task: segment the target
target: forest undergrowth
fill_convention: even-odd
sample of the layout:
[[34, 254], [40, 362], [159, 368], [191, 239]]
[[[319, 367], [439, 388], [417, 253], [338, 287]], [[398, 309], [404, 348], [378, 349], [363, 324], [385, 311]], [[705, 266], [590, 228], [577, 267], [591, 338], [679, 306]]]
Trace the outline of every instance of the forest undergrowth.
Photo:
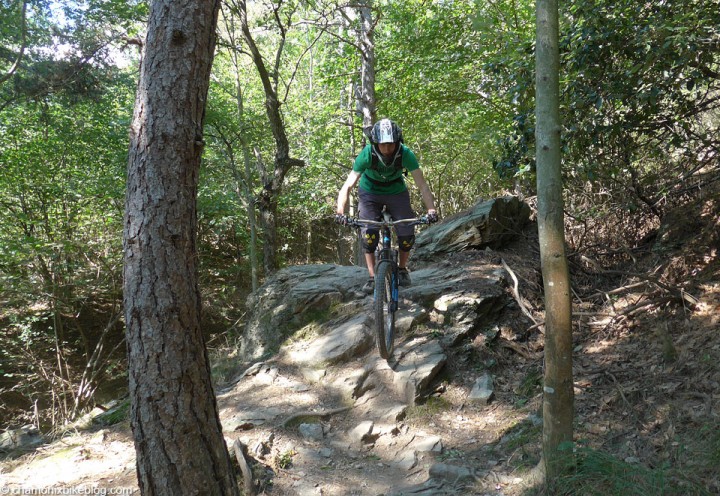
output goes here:
[[[594, 224], [569, 217], [569, 261], [573, 284], [575, 419], [576, 460], [573, 471], [555, 487], [538, 491], [545, 494], [582, 495], [675, 495], [720, 493], [720, 479], [716, 468], [720, 459], [720, 258], [720, 194], [714, 189], [667, 209], [661, 220], [650, 216], [643, 218], [617, 211]], [[534, 331], [525, 342], [506, 343], [502, 355], [512, 392], [541, 412], [542, 334]], [[530, 242], [517, 243], [502, 257], [518, 276], [520, 301], [531, 311], [542, 308], [542, 288], [536, 232], [525, 233]], [[536, 432], [533, 440], [522, 446], [528, 467], [540, 459], [540, 432]], [[542, 315], [537, 313], [534, 320], [542, 322]], [[537, 489], [522, 494], [538, 494]]]

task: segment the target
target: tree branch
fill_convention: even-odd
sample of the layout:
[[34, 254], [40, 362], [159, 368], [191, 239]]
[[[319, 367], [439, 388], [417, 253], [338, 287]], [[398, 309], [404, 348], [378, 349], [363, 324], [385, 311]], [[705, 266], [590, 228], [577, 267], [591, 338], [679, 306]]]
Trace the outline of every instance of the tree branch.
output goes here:
[[23, 0], [21, 18], [22, 16], [21, 39], [21, 46], [15, 61], [6, 74], [0, 77], [0, 84], [4, 83], [7, 80], [16, 72], [20, 64], [24, 54], [26, 48], [27, 38], [26, 12], [27, 8], [27, 0]]

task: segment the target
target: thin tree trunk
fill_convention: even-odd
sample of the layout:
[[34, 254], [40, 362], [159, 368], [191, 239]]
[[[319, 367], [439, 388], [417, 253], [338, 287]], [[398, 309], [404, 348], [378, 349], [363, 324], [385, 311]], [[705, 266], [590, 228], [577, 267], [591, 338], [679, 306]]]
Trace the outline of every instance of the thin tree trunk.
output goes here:
[[250, 229], [249, 255], [251, 267], [251, 273], [252, 291], [258, 290], [259, 285], [259, 272], [257, 250], [257, 221], [255, 209], [255, 199], [252, 193], [251, 184], [252, 186], [252, 174], [249, 145], [243, 142], [243, 156], [245, 175], [245, 190], [244, 190], [247, 206], [248, 221]]
[[257, 221], [255, 211], [255, 199], [252, 193], [252, 180], [253, 176], [251, 168], [250, 151], [249, 145], [245, 136], [244, 107], [244, 101], [242, 93], [242, 88], [240, 80], [239, 63], [237, 59], [237, 53], [233, 51], [233, 60], [236, 79], [236, 97], [240, 127], [241, 143], [243, 155], [244, 169], [244, 194], [247, 207], [248, 221], [250, 229], [249, 260], [250, 258], [251, 268], [252, 291], [257, 290], [259, 286], [258, 279], [257, 236]]
[[561, 170], [559, 99], [558, 0], [538, 0], [536, 14], [537, 32], [536, 55], [536, 140], [539, 237], [546, 312], [544, 393], [543, 410], [543, 456], [546, 480], [550, 484], [564, 471], [572, 453], [573, 425], [572, 337], [571, 318], [571, 296], [569, 274], [565, 250], [563, 207], [563, 190]]
[[364, 133], [368, 133], [377, 119], [376, 108], [375, 81], [375, 72], [376, 60], [374, 48], [374, 31], [375, 25], [373, 21], [371, 7], [371, 0], [360, 0], [358, 3], [358, 10], [360, 17], [360, 30], [358, 34], [362, 58], [361, 71], [361, 84], [359, 102], [359, 108], [362, 115]]
[[131, 404], [131, 424], [135, 441], [139, 487], [143, 495], [239, 495], [229, 454], [225, 445], [211, 381], [209, 363], [200, 324], [200, 295], [198, 283], [197, 222], [197, 188], [202, 146], [204, 111], [215, 44], [215, 30], [219, 5], [218, 0], [153, 0], [150, 7], [148, 27], [131, 131], [124, 233], [124, 296]]
[[[357, 7], [360, 20], [360, 30], [357, 35], [361, 53], [361, 80], [357, 102], [358, 112], [362, 117], [363, 141], [364, 145], [372, 127], [377, 119], [376, 107], [375, 78], [376, 58], [374, 48], [374, 32], [375, 24], [372, 17], [372, 0], [360, 0]], [[358, 235], [355, 242], [356, 264], [363, 267], [367, 266], [362, 241]]]
[[[222, 137], [230, 156], [230, 164], [236, 184], [236, 194], [245, 207], [248, 215], [248, 222], [250, 230], [250, 241], [248, 247], [248, 255], [250, 263], [252, 290], [255, 291], [259, 286], [259, 271], [257, 253], [257, 221], [255, 207], [255, 198], [252, 191], [253, 183], [253, 177], [250, 154], [250, 145], [247, 138], [244, 108], [244, 98], [242, 88], [239, 55], [239, 41], [236, 37], [236, 17], [226, 10], [221, 10], [226, 26], [226, 34], [228, 38], [229, 53], [232, 61], [235, 80], [235, 94], [239, 131], [237, 136], [242, 148], [243, 160], [244, 165], [242, 175], [235, 161], [234, 145], [233, 140]], [[242, 255], [240, 249], [238, 255]]]
[[245, 0], [238, 0], [233, 7], [239, 16], [244, 37], [264, 90], [266, 113], [276, 146], [274, 162], [274, 169], [272, 175], [264, 175], [263, 187], [258, 200], [258, 206], [263, 232], [264, 271], [266, 277], [270, 275], [277, 270], [277, 232], [276, 221], [278, 201], [281, 193], [285, 176], [293, 166], [301, 167], [305, 165], [303, 161], [290, 157], [289, 143], [280, 109], [281, 103], [278, 93], [277, 80], [279, 76], [281, 55], [284, 44], [285, 29], [276, 57], [276, 61], [272, 69], [272, 79], [261, 53], [255, 42], [249, 27], [247, 15], [247, 8]]

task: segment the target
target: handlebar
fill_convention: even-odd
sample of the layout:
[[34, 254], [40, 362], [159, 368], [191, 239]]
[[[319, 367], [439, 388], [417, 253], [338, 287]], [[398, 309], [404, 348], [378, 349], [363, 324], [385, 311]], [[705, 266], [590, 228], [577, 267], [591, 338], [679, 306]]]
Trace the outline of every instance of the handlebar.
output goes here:
[[391, 227], [398, 224], [405, 224], [411, 226], [426, 224], [430, 223], [426, 215], [415, 218], [403, 219], [388, 221], [384, 220], [380, 221], [376, 221], [364, 219], [351, 218], [347, 218], [347, 226], [359, 228], [364, 227]]

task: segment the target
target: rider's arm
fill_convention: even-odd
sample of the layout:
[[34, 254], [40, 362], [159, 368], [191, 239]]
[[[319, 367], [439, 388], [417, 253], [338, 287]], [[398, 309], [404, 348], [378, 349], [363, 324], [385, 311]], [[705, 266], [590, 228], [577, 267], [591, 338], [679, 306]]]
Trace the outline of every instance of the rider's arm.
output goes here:
[[362, 173], [354, 171], [351, 171], [342, 187], [341, 188], [338, 195], [337, 202], [336, 213], [342, 215], [345, 213], [345, 209], [349, 198], [350, 191], [355, 185], [358, 181]]
[[422, 170], [418, 168], [410, 172], [413, 178], [415, 183], [420, 191], [423, 201], [428, 213], [436, 212], [433, 195], [424, 177]]

